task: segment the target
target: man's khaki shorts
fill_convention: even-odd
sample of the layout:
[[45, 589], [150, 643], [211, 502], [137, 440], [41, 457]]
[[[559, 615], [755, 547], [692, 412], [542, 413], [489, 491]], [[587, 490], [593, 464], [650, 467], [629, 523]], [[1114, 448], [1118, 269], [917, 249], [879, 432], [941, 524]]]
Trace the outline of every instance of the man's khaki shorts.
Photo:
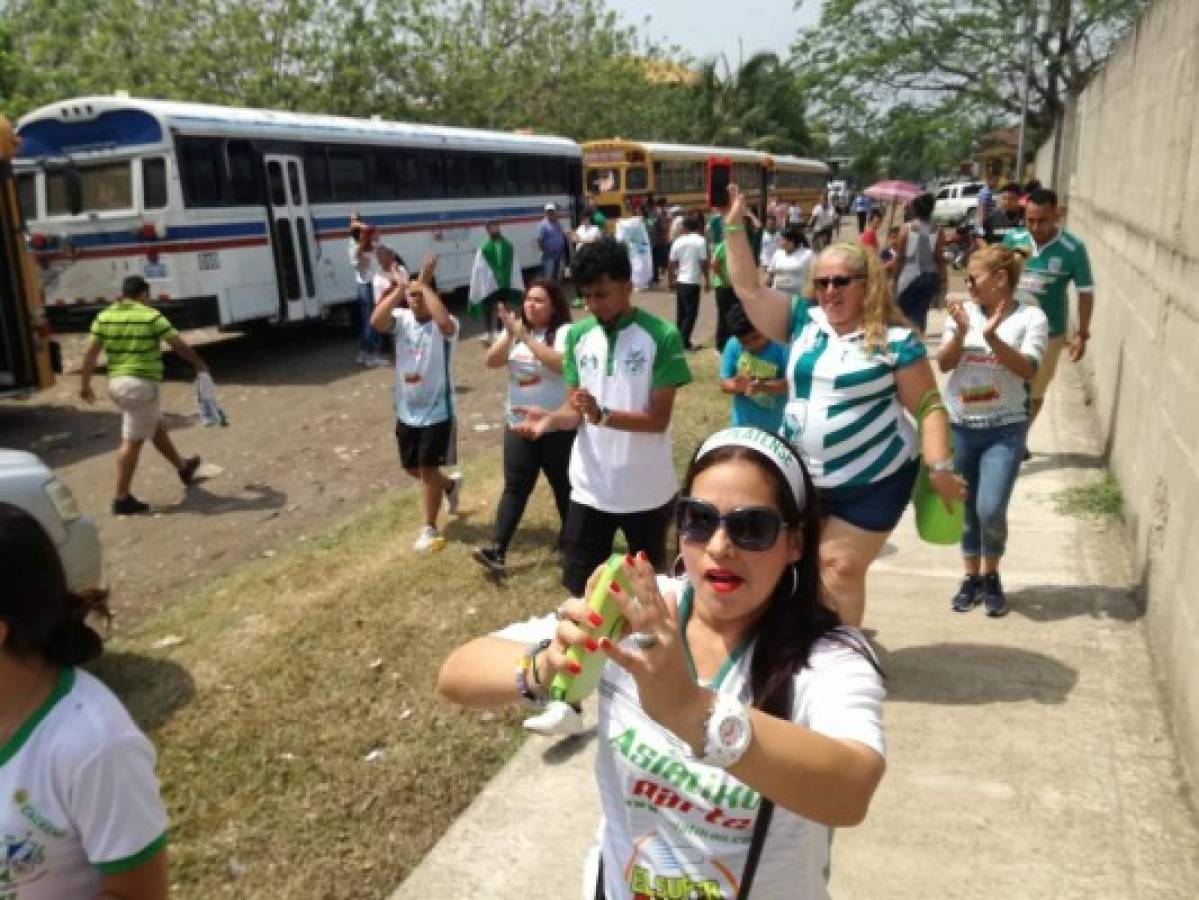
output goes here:
[[1032, 400], [1037, 401], [1043, 400], [1049, 385], [1053, 378], [1061, 355], [1067, 343], [1067, 338], [1063, 335], [1049, 338], [1049, 339], [1040, 364], [1031, 382], [1030, 394]]
[[124, 440], [133, 440], [142, 441], [150, 439], [156, 430], [161, 419], [159, 400], [159, 384], [153, 381], [133, 376], [115, 376], [108, 380], [108, 390], [110, 397], [123, 414], [121, 435]]

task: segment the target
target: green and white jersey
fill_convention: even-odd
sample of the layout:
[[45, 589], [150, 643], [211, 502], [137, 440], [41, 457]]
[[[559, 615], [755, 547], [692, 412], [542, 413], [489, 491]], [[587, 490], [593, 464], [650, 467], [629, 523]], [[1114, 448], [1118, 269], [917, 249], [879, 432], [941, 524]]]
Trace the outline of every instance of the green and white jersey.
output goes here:
[[[701, 764], [685, 755], [681, 741], [643, 712], [635, 680], [615, 663], [607, 662], [599, 686], [596, 774], [604, 816], [599, 832], [604, 868], [604, 893], [607, 900], [666, 900], [670, 898], [733, 900], [737, 895], [761, 799], [758, 793], [722, 769]], [[831, 635], [815, 643], [807, 666], [794, 675], [791, 721], [827, 736], [857, 742], [885, 756], [882, 709], [885, 692], [881, 676], [866, 656]], [[776, 806], [753, 884], [754, 900], [827, 900], [832, 829]], [[750, 673], [753, 646], [737, 647], [715, 678], [704, 687], [751, 701]], [[554, 615], [507, 627], [495, 636], [525, 643], [552, 637], [558, 623]], [[685, 579], [658, 578], [661, 591], [677, 596], [683, 629], [691, 612], [691, 591]], [[843, 640], [865, 646], [864, 638], [853, 629], [840, 629]]]
[[[649, 412], [652, 391], [680, 387], [692, 381], [679, 333], [674, 325], [637, 307], [612, 326], [603, 326], [592, 316], [573, 324], [567, 336], [563, 376], [567, 388], [583, 388], [590, 392], [600, 407], [613, 411]], [[573, 501], [604, 512], [617, 513], [635, 512], [661, 507], [678, 492], [673, 465], [670, 429], [657, 433], [636, 433], [593, 425], [585, 421], [580, 425], [571, 455], [570, 474]]]
[[1068, 323], [1068, 282], [1073, 281], [1078, 292], [1094, 291], [1094, 285], [1087, 250], [1080, 238], [1061, 228], [1055, 237], [1039, 248], [1027, 229], [1014, 229], [1005, 235], [1003, 244], [1009, 248], [1027, 250], [1031, 255], [1025, 264], [1017, 291], [1018, 299], [1040, 305], [1048, 320], [1050, 338], [1065, 334]]
[[792, 301], [791, 348], [787, 372], [789, 389], [781, 433], [800, 449], [816, 487], [831, 488], [872, 484], [895, 473], [918, 454], [916, 433], [898, 398], [896, 372], [927, 357], [926, 348], [910, 327], [888, 326], [886, 353], [866, 352], [862, 330], [839, 336], [828, 323], [823, 310], [798, 297]]
[[124, 872], [150, 859], [165, 846], [167, 820], [154, 773], [155, 752], [114, 695], [86, 671], [64, 668], [48, 701], [0, 748], [0, 900], [60, 900], [98, 897], [102, 875]]

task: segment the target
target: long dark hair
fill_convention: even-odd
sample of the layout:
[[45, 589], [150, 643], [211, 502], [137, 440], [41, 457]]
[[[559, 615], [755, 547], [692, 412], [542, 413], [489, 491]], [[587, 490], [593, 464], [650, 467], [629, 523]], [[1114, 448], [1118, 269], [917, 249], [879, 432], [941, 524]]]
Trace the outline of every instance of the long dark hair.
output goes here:
[[[546, 343], [552, 348], [558, 327], [565, 326], [569, 327], [571, 323], [571, 313], [563, 291], [559, 283], [551, 279], [535, 278], [529, 282], [526, 288], [526, 293], [533, 288], [540, 288], [546, 292], [551, 302], [551, 316], [546, 328]], [[523, 301], [520, 308], [521, 319], [526, 328], [533, 328], [525, 314]]]
[[15, 656], [40, 658], [64, 666], [80, 665], [99, 657], [103, 651], [101, 637], [85, 622], [91, 614], [110, 619], [106, 592], [94, 590], [75, 593], [69, 591], [57, 549], [37, 520], [16, 506], [0, 502], [0, 572], [4, 573], [4, 586], [0, 593], [0, 619], [9, 627], [3, 649]]
[[[808, 665], [812, 647], [823, 637], [829, 636], [863, 654], [877, 669], [877, 664], [867, 648], [848, 634], [836, 631], [843, 624], [837, 612], [825, 604], [822, 598], [818, 550], [821, 526], [819, 503], [811, 478], [797, 451], [787, 442], [802, 471], [806, 501], [801, 511], [786, 480], [777, 467], [759, 451], [743, 446], [727, 446], [716, 448], [698, 459], [693, 457], [684, 480], [683, 493], [688, 495], [697, 476], [714, 466], [731, 461], [744, 461], [754, 464], [771, 484], [776, 503], [788, 525], [801, 542], [802, 552], [798, 562], [785, 568], [769, 599], [767, 610], [754, 627], [754, 645], [750, 675], [754, 706], [773, 715], [790, 719], [792, 710], [785, 708], [788, 686], [795, 673]], [[788, 569], [794, 569], [794, 579]]]

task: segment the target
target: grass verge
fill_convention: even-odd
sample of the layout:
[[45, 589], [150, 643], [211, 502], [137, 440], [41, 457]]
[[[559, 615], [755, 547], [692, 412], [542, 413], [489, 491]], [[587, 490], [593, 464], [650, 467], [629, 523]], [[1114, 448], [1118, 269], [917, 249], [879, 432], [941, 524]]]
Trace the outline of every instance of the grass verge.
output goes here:
[[[523, 740], [519, 710], [492, 713], [462, 712], [434, 696], [436, 668], [453, 647], [507, 623], [554, 607], [561, 597], [553, 546], [559, 524], [545, 487], [536, 491], [509, 556], [511, 576], [502, 584], [485, 576], [468, 553], [487, 538], [503, 478], [497, 449], [467, 463], [463, 513], [447, 530], [448, 547], [423, 558], [410, 552], [419, 512], [414, 491], [388, 498], [316, 539], [270, 559], [256, 560], [198, 592], [177, 599], [130, 636], [114, 640], [95, 670], [122, 698], [159, 748], [159, 774], [170, 813], [173, 896], [181, 898], [384, 898], [393, 890]], [[701, 439], [727, 421], [728, 401], [715, 386], [716, 357], [707, 351], [690, 356], [696, 383], [678, 393], [673, 430], [679, 472]]]
[[1082, 486], [1069, 488], [1058, 493], [1055, 498], [1057, 511], [1063, 514], [1087, 518], [1123, 520], [1123, 502], [1121, 488], [1115, 477], [1110, 473], [1105, 473], [1102, 480]]

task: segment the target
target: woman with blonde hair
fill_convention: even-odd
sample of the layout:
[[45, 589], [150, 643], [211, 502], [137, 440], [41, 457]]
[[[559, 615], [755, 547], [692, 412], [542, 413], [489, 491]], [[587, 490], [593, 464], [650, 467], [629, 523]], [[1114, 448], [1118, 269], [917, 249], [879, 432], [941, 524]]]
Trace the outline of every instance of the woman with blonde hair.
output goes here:
[[1006, 511], [1023, 456], [1029, 424], [1030, 386], [1048, 344], [1048, 320], [1040, 307], [1016, 300], [1015, 291], [1023, 265], [1021, 254], [995, 243], [971, 255], [966, 280], [971, 298], [950, 302], [937, 361], [942, 371], [950, 373], [945, 398], [952, 427], [955, 465], [968, 481], [962, 551], [966, 576], [951, 603], [953, 611], [965, 612], [982, 602], [988, 617], [1000, 617], [1009, 610], [997, 570], [1007, 538]]
[[[910, 497], [921, 453], [929, 467], [931, 485], [947, 505], [964, 495], [964, 484], [955, 474], [949, 439], [949, 427], [923, 343], [892, 301], [888, 279], [875, 253], [854, 243], [837, 243], [825, 249], [810, 269], [806, 292], [817, 304], [759, 285], [742, 222], [742, 196], [733, 186], [726, 221], [729, 267], [734, 288], [755, 328], [771, 339], [789, 346], [787, 402], [782, 434], [799, 447], [820, 495], [824, 519], [820, 542], [821, 575], [827, 596], [845, 623], [860, 626], [864, 612], [866, 571], [899, 520]], [[924, 416], [919, 436], [905, 412]]]

